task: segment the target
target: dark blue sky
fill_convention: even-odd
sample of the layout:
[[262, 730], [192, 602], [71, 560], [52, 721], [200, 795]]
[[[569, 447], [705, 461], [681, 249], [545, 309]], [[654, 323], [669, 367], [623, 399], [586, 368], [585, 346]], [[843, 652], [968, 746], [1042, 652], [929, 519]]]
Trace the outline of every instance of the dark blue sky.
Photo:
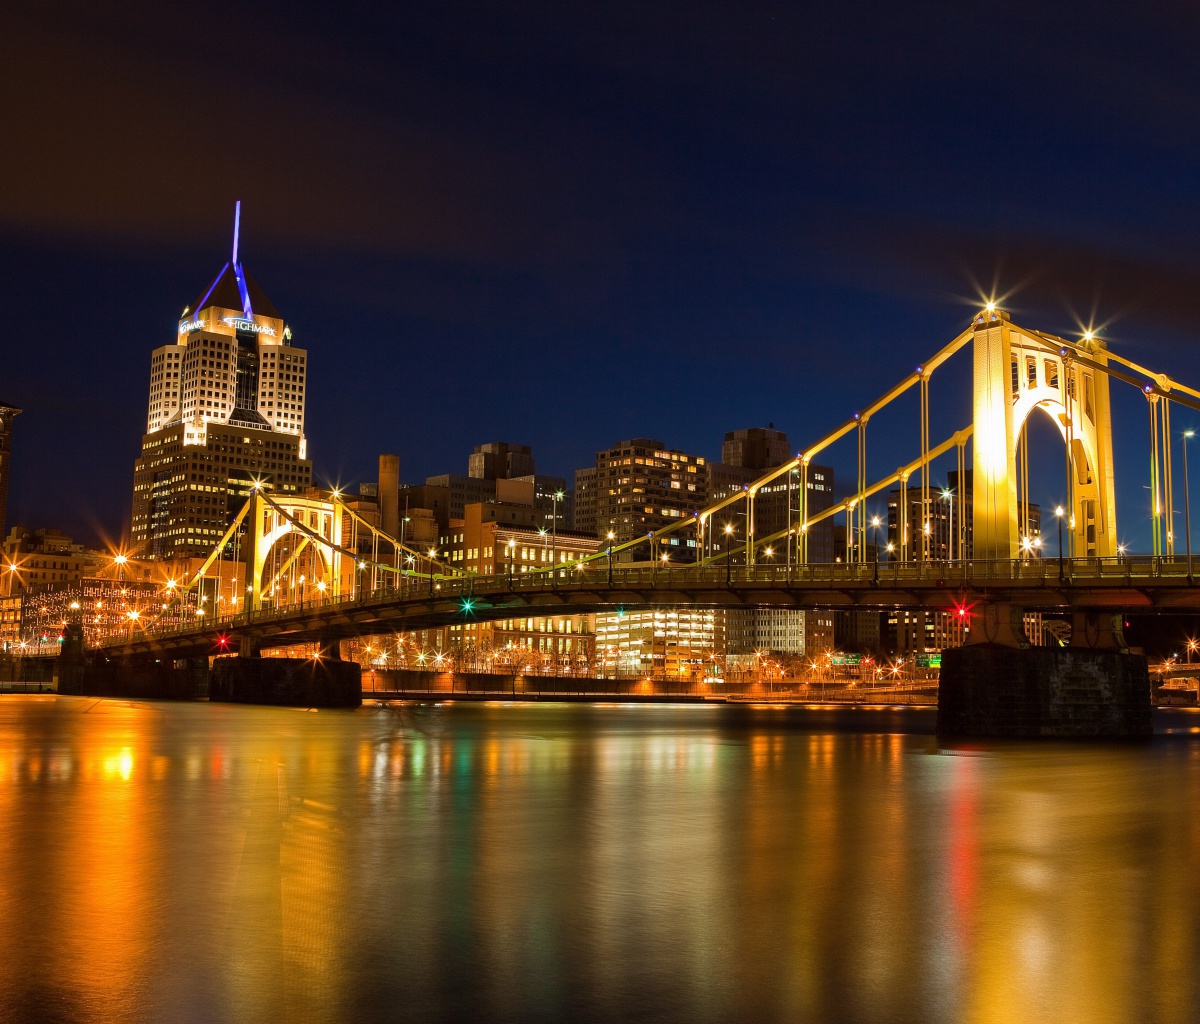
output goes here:
[[[841, 4], [820, 5], [284, 4], [41, 4], [5, 13], [6, 59], [0, 66], [7, 121], [0, 135], [0, 306], [4, 320], [0, 397], [20, 405], [9, 520], [116, 534], [129, 515], [132, 466], [145, 420], [149, 350], [173, 337], [177, 315], [222, 265], [236, 198], [244, 201], [242, 255], [311, 355], [307, 434], [319, 478], [348, 483], [371, 478], [379, 451], [400, 452], [404, 480], [464, 467], [472, 444], [498, 438], [533, 444], [540, 471], [567, 474], [617, 438], [644, 434], [715, 457], [724, 430], [773, 421], [802, 447], [881, 391], [966, 326], [977, 294], [997, 288], [1018, 321], [1066, 334], [1093, 320], [1118, 350], [1194, 384], [1200, 381], [1194, 309], [1200, 295], [1200, 63], [1195, 58], [1200, 12], [1182, 5], [1144, 4], [1121, 15], [1092, 4]], [[1145, 538], [1145, 403], [1133, 393], [1117, 400], [1120, 534], [1136, 544]], [[916, 403], [872, 432], [872, 475], [880, 475], [916, 453]], [[935, 379], [936, 437], [969, 420], [965, 377]], [[1061, 495], [1061, 449], [1040, 457], [1034, 497], [1050, 503]], [[832, 460], [852, 476], [853, 443]]]

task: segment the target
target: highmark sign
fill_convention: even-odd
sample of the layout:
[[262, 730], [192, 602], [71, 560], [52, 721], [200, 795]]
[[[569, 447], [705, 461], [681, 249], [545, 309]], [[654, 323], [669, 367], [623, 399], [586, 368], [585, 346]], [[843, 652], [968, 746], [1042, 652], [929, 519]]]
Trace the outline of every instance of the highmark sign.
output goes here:
[[208, 320], [192, 320], [180, 322], [178, 331], [179, 335], [186, 334], [196, 330], [204, 328]]
[[276, 334], [275, 329], [260, 325], [249, 319], [232, 317], [224, 317], [221, 322], [231, 327], [236, 330], [263, 334], [273, 338]]

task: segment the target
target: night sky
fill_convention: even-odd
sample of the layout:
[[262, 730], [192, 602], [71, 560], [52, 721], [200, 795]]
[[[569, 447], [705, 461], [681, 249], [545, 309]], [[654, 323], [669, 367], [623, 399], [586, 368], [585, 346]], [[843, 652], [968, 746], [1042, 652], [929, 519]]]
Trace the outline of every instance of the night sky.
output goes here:
[[[472, 444], [500, 439], [533, 444], [539, 471], [567, 475], [620, 437], [659, 436], [672, 446], [717, 457], [724, 430], [774, 422], [801, 448], [845, 418], [964, 329], [983, 295], [996, 294], [1019, 322], [1073, 336], [1090, 323], [1120, 352], [1195, 385], [1200, 382], [1193, 309], [1200, 295], [1200, 7], [1133, 4], [1135, 19], [1096, 4], [683, 4], [141, 4], [9, 4], [2, 17], [4, 124], [0, 132], [1, 398], [26, 409], [17, 422], [9, 521], [117, 537], [129, 517], [133, 466], [145, 421], [150, 350], [173, 339], [178, 318], [227, 258], [235, 199], [243, 200], [242, 258], [309, 352], [308, 445], [319, 480], [347, 484], [373, 479], [379, 451], [400, 453], [404, 481], [465, 468]], [[1118, 385], [1118, 520], [1123, 541], [1148, 546], [1145, 400]], [[916, 397], [869, 435], [872, 479], [917, 454]], [[934, 379], [935, 441], [968, 422], [967, 363]], [[1062, 498], [1062, 442], [1044, 427], [1033, 497], [1049, 504]], [[853, 440], [832, 457], [842, 479], [853, 478]], [[1177, 430], [1200, 418], [1177, 412]]]

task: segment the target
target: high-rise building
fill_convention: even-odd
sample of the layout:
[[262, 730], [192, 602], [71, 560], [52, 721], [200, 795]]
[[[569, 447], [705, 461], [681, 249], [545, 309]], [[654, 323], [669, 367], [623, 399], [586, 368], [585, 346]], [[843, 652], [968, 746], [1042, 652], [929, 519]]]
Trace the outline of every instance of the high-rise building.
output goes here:
[[[605, 538], [610, 530], [618, 543], [646, 535], [703, 508], [708, 500], [707, 459], [668, 448], [659, 439], [635, 438], [619, 442], [611, 448], [596, 454], [596, 534]], [[695, 537], [670, 537], [669, 542], [679, 553], [672, 559], [677, 562], [694, 561]], [[648, 552], [637, 551], [634, 557], [646, 557]]]
[[147, 428], [135, 468], [132, 539], [139, 553], [156, 558], [188, 558], [208, 553], [248, 495], [253, 480], [282, 491], [302, 491], [312, 483], [304, 430], [307, 351], [293, 345], [291, 330], [240, 261], [238, 248], [241, 204], [237, 205], [231, 258], [193, 304], [184, 308], [174, 340], [152, 352]]
[[10, 472], [11, 440], [14, 417], [23, 411], [8, 402], [0, 401], [0, 537], [5, 537], [7, 504]]

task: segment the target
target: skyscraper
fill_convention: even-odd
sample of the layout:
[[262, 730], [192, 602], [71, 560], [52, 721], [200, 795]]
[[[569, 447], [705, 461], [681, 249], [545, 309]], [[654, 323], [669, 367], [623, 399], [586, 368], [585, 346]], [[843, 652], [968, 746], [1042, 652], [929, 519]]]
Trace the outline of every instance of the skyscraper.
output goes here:
[[[618, 543], [644, 536], [704, 507], [708, 498], [707, 459], [668, 448], [660, 439], [634, 438], [617, 442], [613, 447], [596, 455], [595, 530], [602, 538], [612, 531]], [[669, 538], [670, 544], [681, 549], [672, 560], [691, 562], [695, 556], [695, 539], [681, 535]], [[647, 545], [635, 549], [634, 558], [650, 557]]]
[[131, 539], [141, 554], [158, 558], [188, 558], [209, 552], [243, 502], [253, 480], [282, 491], [301, 491], [312, 483], [304, 426], [307, 351], [293, 345], [290, 328], [239, 260], [240, 202], [236, 208], [231, 258], [193, 304], [184, 308], [174, 340], [152, 352], [147, 427], [135, 472]]

